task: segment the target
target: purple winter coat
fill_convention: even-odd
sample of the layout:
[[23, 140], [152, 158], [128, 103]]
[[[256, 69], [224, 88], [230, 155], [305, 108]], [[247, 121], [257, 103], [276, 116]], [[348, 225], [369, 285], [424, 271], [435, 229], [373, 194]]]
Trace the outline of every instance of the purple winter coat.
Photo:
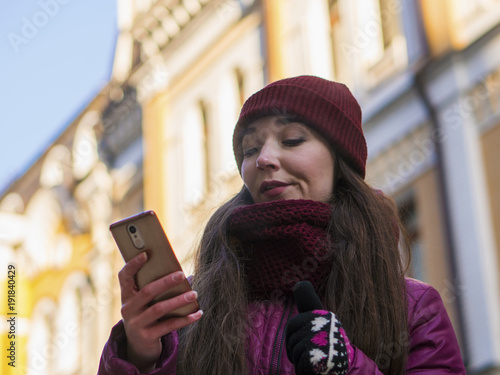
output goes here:
[[[406, 373], [417, 374], [466, 374], [458, 343], [450, 321], [438, 292], [432, 287], [418, 280], [407, 279], [409, 337], [409, 354]], [[266, 374], [289, 375], [295, 374], [294, 368], [288, 359], [284, 347], [284, 331], [287, 321], [297, 313], [296, 307], [289, 302], [284, 304], [272, 303], [251, 304], [249, 308], [249, 322], [247, 343], [249, 350], [248, 364], [249, 374], [256, 375]], [[104, 347], [99, 366], [98, 375], [136, 375], [140, 374], [136, 367], [124, 360], [126, 353], [126, 338], [122, 322], [119, 322], [112, 330], [110, 338]], [[156, 368], [149, 374], [162, 375], [172, 375], [176, 373], [176, 364], [178, 340], [177, 333], [173, 332], [162, 338], [163, 350]], [[374, 362], [354, 346], [354, 359], [349, 368], [348, 374], [382, 374]], [[405, 341], [387, 347], [387, 356], [398, 353]]]

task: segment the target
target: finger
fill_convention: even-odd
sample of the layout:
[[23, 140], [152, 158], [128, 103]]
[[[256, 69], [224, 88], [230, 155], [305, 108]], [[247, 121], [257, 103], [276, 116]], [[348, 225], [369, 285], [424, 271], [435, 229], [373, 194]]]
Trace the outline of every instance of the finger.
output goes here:
[[136, 274], [142, 267], [147, 261], [147, 256], [146, 252], [142, 252], [133, 258], [128, 262], [124, 266], [118, 273], [118, 277], [121, 290], [122, 298], [122, 303], [132, 296], [136, 290], [136, 286], [134, 278]]
[[195, 312], [184, 317], [178, 317], [169, 319], [157, 324], [152, 330], [154, 330], [154, 334], [159, 333], [161, 337], [173, 331], [178, 330], [187, 326], [201, 319], [203, 313], [202, 309]]
[[287, 323], [285, 331], [285, 336], [287, 348], [291, 348], [295, 347], [300, 340], [302, 340], [305, 335], [307, 335], [311, 327], [310, 323], [314, 318], [315, 314], [308, 312], [304, 313], [301, 313], [293, 318]]
[[295, 300], [299, 313], [310, 311], [323, 309], [322, 304], [312, 285], [309, 281], [299, 281], [294, 287], [293, 291]]
[[182, 282], [185, 278], [185, 277], [182, 271], [176, 271], [161, 278], [157, 280], [153, 281], [146, 285], [138, 292], [137, 297], [139, 302], [143, 304], [147, 304], [153, 301], [157, 297], [173, 288]]
[[180, 308], [188, 305], [196, 301], [198, 295], [196, 291], [190, 291], [180, 295], [166, 300], [160, 301], [154, 304], [141, 314], [141, 320], [145, 326], [155, 323], [159, 319], [167, 314], [172, 312]]
[[307, 340], [304, 340], [304, 336], [308, 336], [309, 332], [305, 332], [302, 330], [298, 330], [292, 334], [287, 337], [286, 344], [287, 355], [291, 362], [296, 364], [297, 359], [297, 355], [300, 355], [302, 350], [306, 350], [305, 347]]
[[176, 271], [150, 283], [143, 287], [140, 291], [135, 293], [133, 297], [123, 303], [121, 312], [123, 317], [126, 318], [132, 317], [144, 311], [149, 303], [155, 298], [181, 283], [185, 278], [184, 274], [180, 271]]

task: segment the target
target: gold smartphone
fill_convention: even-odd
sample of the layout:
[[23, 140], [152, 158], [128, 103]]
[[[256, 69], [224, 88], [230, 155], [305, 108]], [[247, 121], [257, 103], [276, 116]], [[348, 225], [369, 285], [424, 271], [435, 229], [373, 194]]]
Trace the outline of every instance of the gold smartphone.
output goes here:
[[[175, 271], [182, 271], [181, 266], [177, 259], [159, 220], [154, 211], [146, 211], [118, 221], [110, 225], [110, 231], [126, 263], [138, 254], [145, 251], [148, 256], [148, 260], [138, 272], [136, 276], [136, 284], [139, 289], [143, 288], [147, 284]], [[188, 281], [185, 278], [182, 283], [155, 298], [152, 302], [152, 304], [162, 300], [169, 299], [188, 291], [192, 290]], [[162, 319], [185, 316], [196, 311], [200, 308], [196, 301], [165, 315]]]

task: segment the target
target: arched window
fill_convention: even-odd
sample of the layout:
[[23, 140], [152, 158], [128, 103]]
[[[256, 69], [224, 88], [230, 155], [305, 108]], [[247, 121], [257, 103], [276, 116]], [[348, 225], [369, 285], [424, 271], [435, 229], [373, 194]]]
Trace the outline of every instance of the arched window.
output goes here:
[[210, 156], [211, 149], [210, 145], [212, 140], [211, 130], [212, 126], [210, 118], [209, 107], [205, 100], [199, 100], [199, 109], [201, 117], [202, 123], [202, 130], [203, 143], [204, 161], [205, 163], [202, 173], [206, 174], [203, 178], [205, 182], [205, 191], [209, 191], [209, 182], [210, 172], [212, 169], [211, 154]]
[[54, 260], [52, 255], [58, 236], [58, 229], [61, 223], [62, 217], [61, 206], [52, 191], [43, 189], [36, 192], [28, 203], [26, 210], [26, 217], [27, 235], [24, 244], [24, 250], [29, 258], [29, 264], [30, 268], [23, 271], [31, 274], [36, 274], [41, 271], [52, 265]]
[[74, 138], [72, 151], [73, 167], [73, 171], [74, 177], [78, 180], [84, 178], [92, 169], [98, 161], [97, 143], [94, 130], [94, 126], [99, 123], [100, 117], [96, 111], [90, 111], [83, 116], [78, 125]]
[[416, 207], [415, 195], [412, 189], [408, 189], [407, 191], [400, 193], [396, 200], [400, 217], [409, 238], [411, 251], [411, 262], [409, 272], [409, 276], [413, 277], [420, 280], [426, 280], [424, 272], [424, 267], [422, 257], [422, 246], [420, 236], [419, 219]]
[[229, 167], [233, 168], [234, 164], [234, 157], [232, 147], [232, 136], [235, 124], [238, 118], [241, 100], [244, 95], [242, 91], [244, 86], [243, 75], [238, 76], [233, 71], [220, 77], [217, 95], [217, 117], [216, 121], [217, 125], [217, 139], [218, 143], [216, 156], [217, 158], [214, 168], [217, 172], [226, 171]]
[[43, 186], [48, 188], [61, 185], [65, 183], [69, 183], [71, 178], [71, 154], [67, 147], [60, 145], [56, 145], [51, 148], [45, 157], [40, 176], [40, 184]]
[[52, 341], [55, 323], [54, 321], [56, 309], [56, 303], [52, 300], [47, 298], [38, 301], [33, 310], [33, 317], [30, 326], [30, 333], [28, 337], [27, 348], [28, 367], [27, 371], [27, 375], [49, 375], [54, 373], [54, 363], [57, 356], [57, 351], [55, 346]]
[[96, 367], [97, 363], [90, 364], [84, 363], [83, 358], [92, 358], [87, 351], [93, 351], [93, 347], [85, 346], [82, 344], [90, 342], [89, 337], [93, 340], [94, 334], [95, 326], [84, 320], [82, 315], [84, 299], [92, 297], [92, 293], [89, 284], [87, 275], [82, 272], [77, 272], [70, 275], [64, 283], [61, 290], [57, 315], [57, 323], [54, 333], [53, 342], [58, 351], [58, 355], [54, 364], [55, 368], [57, 374], [66, 375], [81, 373], [84, 368], [90, 365]]
[[237, 67], [234, 71], [234, 73], [237, 85], [238, 91], [239, 106], [242, 107], [246, 99], [245, 88], [245, 81], [243, 73], [241, 69]]
[[183, 178], [183, 187], [184, 203], [189, 206], [194, 206], [202, 202], [207, 192], [207, 165], [206, 157], [207, 153], [205, 136], [206, 132], [202, 111], [196, 105], [192, 105], [186, 112], [182, 125], [182, 135], [183, 145], [182, 149], [183, 157], [183, 166], [182, 170]]

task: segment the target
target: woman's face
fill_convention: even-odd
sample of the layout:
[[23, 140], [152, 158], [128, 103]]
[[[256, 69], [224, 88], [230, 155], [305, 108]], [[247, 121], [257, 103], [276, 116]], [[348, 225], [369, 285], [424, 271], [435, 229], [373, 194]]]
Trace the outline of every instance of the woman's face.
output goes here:
[[307, 199], [325, 202], [329, 201], [334, 188], [334, 157], [326, 141], [312, 129], [299, 122], [287, 122], [276, 116], [271, 116], [259, 119], [248, 126], [244, 131], [244, 135], [242, 139], [243, 160], [241, 170], [243, 180], [253, 199], [257, 203], [283, 199]]

